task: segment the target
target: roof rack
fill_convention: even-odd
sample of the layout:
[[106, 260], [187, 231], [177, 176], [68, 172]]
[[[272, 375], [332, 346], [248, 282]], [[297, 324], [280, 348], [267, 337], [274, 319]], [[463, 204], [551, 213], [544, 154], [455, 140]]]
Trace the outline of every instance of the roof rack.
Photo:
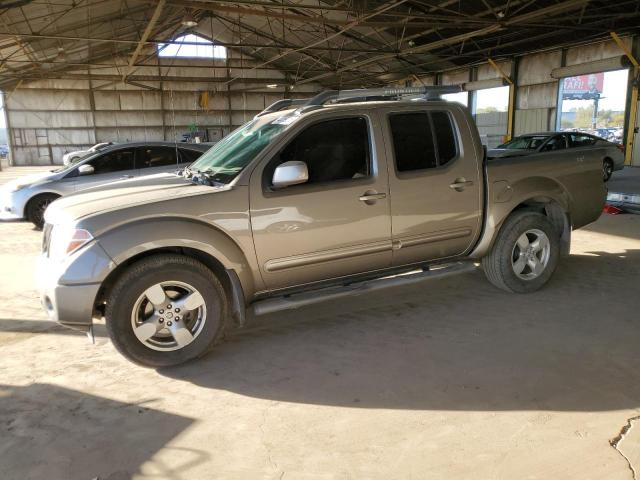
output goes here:
[[320, 106], [330, 102], [336, 103], [351, 102], [377, 101], [386, 100], [397, 100], [404, 96], [420, 96], [426, 99], [433, 99], [438, 98], [442, 95], [460, 92], [464, 90], [462, 85], [452, 85], [450, 86], [429, 86], [417, 87], [395, 88], [389, 87], [366, 89], [340, 90], [330, 90], [319, 93], [308, 101], [304, 106]]
[[398, 100], [406, 96], [413, 96], [428, 100], [439, 99], [441, 95], [461, 92], [464, 91], [463, 85], [452, 85], [450, 86], [432, 86], [397, 88], [388, 87], [367, 89], [337, 90], [329, 90], [321, 92], [310, 99], [283, 99], [274, 103], [256, 115], [256, 117], [294, 107], [298, 107], [305, 110], [309, 107], [320, 107], [328, 103], [364, 102], [371, 101], [389, 101]]
[[280, 111], [286, 109], [290, 107], [298, 106], [302, 106], [306, 104], [310, 99], [283, 99], [275, 102], [262, 111], [255, 116], [259, 117], [269, 113]]

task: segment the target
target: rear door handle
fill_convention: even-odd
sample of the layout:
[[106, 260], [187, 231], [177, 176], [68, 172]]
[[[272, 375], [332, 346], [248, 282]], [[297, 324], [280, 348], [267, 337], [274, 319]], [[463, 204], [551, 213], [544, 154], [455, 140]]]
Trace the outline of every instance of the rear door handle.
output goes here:
[[124, 175], [119, 178], [121, 179], [129, 179], [134, 178], [133, 175]]
[[380, 193], [373, 191], [366, 191], [363, 195], [359, 197], [359, 200], [369, 205], [373, 204], [378, 200], [386, 198], [386, 193]]
[[459, 192], [463, 191], [467, 186], [471, 186], [473, 185], [473, 181], [466, 181], [466, 179], [462, 178], [457, 178], [453, 183], [449, 185], [450, 188], [455, 190]]

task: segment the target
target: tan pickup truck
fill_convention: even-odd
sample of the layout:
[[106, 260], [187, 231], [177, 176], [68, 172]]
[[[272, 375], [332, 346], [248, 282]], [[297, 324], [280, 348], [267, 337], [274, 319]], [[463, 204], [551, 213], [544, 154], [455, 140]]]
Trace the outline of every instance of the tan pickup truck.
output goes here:
[[299, 307], [322, 301], [463, 272], [481, 264], [489, 280], [500, 289], [520, 293], [535, 291], [548, 281], [563, 254], [569, 253], [571, 232], [599, 218], [606, 196], [598, 154], [587, 151], [533, 154], [526, 157], [488, 161], [471, 114], [461, 105], [440, 100], [438, 95], [451, 89], [433, 88], [327, 91], [309, 100], [279, 101], [213, 147], [180, 175], [166, 174], [120, 182], [116, 187], [77, 194], [57, 200], [47, 210], [39, 275], [42, 303], [51, 318], [65, 325], [91, 332], [93, 318], [104, 316], [111, 339], [120, 352], [134, 362], [153, 367], [175, 365], [202, 355], [222, 338], [229, 326], [244, 324], [246, 316]]

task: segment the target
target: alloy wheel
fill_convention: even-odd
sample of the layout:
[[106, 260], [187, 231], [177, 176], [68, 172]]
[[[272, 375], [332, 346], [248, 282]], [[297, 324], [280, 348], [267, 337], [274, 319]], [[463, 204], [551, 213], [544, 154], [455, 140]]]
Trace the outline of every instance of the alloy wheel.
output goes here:
[[200, 292], [189, 284], [177, 281], [168, 281], [155, 284], [145, 290], [139, 297], [135, 303], [131, 314], [131, 324], [136, 338], [147, 347], [159, 351], [172, 351], [181, 349], [192, 343], [203, 330], [207, 316], [205, 301]]
[[512, 267], [515, 274], [520, 278], [524, 280], [532, 280], [540, 276], [544, 271], [549, 261], [551, 249], [549, 239], [545, 233], [538, 229], [530, 229], [523, 233], [517, 240], [512, 251]]

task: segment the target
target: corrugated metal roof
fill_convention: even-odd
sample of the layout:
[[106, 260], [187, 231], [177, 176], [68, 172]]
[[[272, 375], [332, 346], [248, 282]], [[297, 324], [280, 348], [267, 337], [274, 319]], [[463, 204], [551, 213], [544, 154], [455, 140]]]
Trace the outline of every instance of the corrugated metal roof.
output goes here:
[[[638, 32], [640, 23], [640, 1], [539, 0], [427, 1], [370, 1], [356, 0], [336, 2], [246, 0], [232, 3], [218, 0], [33, 0], [11, 0], [0, 2], [10, 7], [0, 11], [0, 87], [6, 88], [22, 79], [41, 78], [63, 78], [75, 69], [91, 67], [93, 71], [116, 66], [125, 78], [139, 66], [156, 64], [156, 45], [191, 31], [228, 47], [240, 71], [273, 69], [286, 74], [286, 82], [292, 85], [317, 82], [328, 87], [354, 88], [380, 85], [415, 75], [442, 71], [483, 62], [489, 57], [496, 59], [543, 49], [603, 38], [612, 30], [622, 33]], [[131, 70], [127, 70], [125, 59], [130, 59], [160, 3], [161, 9], [158, 19], [141, 48]], [[188, 12], [199, 22], [195, 28], [186, 28], [180, 22]], [[243, 76], [235, 71], [230, 80]]]

